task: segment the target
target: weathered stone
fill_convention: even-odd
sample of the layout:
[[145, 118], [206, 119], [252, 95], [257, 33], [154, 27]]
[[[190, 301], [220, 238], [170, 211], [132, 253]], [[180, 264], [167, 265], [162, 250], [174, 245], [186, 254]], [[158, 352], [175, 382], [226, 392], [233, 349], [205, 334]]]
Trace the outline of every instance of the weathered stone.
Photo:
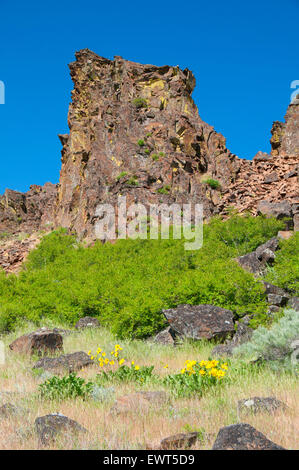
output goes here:
[[275, 294], [270, 293], [272, 294], [268, 294], [267, 299], [269, 303], [269, 304], [274, 305], [281, 307], [286, 305], [288, 301], [289, 297], [288, 296], [284, 296]]
[[160, 407], [168, 401], [168, 395], [163, 391], [142, 391], [122, 396], [117, 399], [114, 404], [110, 411], [112, 415], [113, 414], [117, 415], [119, 414], [136, 413], [150, 409], [150, 407]]
[[42, 417], [38, 417], [35, 421], [35, 426], [39, 441], [39, 445], [43, 446], [47, 446], [54, 443], [57, 436], [62, 434], [65, 436], [71, 436], [76, 435], [79, 433], [85, 433], [88, 431], [75, 421], [61, 414], [57, 413], [58, 414], [50, 414]]
[[261, 151], [259, 151], [253, 158], [254, 161], [259, 162], [267, 162], [271, 160], [272, 159], [271, 155]]
[[264, 269], [267, 264], [272, 264], [275, 258], [275, 252], [279, 247], [279, 241], [277, 237], [274, 237], [265, 243], [259, 246], [256, 250], [252, 252], [236, 258], [236, 260], [241, 267], [246, 270], [254, 274], [258, 275], [262, 273]]
[[283, 240], [287, 240], [289, 239], [293, 236], [294, 232], [289, 230], [287, 231], [279, 231], [277, 235], [278, 238]]
[[94, 364], [94, 363], [86, 353], [82, 351], [73, 353], [59, 356], [60, 357], [49, 358], [45, 357], [36, 362], [32, 369], [43, 369], [46, 371], [53, 372], [57, 373], [74, 372]]
[[191, 432], [184, 434], [182, 433], [167, 437], [162, 440], [160, 446], [162, 450], [181, 449], [185, 449], [189, 448], [193, 445], [194, 445], [198, 437], [198, 432]]
[[251, 397], [253, 398], [244, 399], [238, 401], [238, 412], [250, 412], [254, 414], [261, 412], [273, 413], [279, 409], [284, 410], [288, 407], [284, 403], [274, 397]]
[[294, 232], [298, 232], [299, 230], [299, 215], [298, 213], [294, 215], [293, 218], [294, 228]]
[[293, 224], [292, 219], [292, 211], [290, 203], [287, 201], [275, 203], [264, 200], [258, 203], [257, 208], [258, 213], [264, 215], [268, 217], [274, 217], [280, 220], [286, 218], [290, 219], [290, 221], [286, 223], [287, 228], [292, 228]]
[[240, 322], [238, 324], [236, 332], [233, 337], [232, 340], [228, 341], [224, 344], [218, 345], [214, 347], [211, 353], [213, 357], [231, 356], [233, 353], [235, 348], [247, 342], [251, 339], [253, 333], [253, 329], [249, 327], [245, 324]]
[[9, 348], [13, 351], [19, 353], [28, 354], [32, 355], [33, 354], [44, 355], [56, 353], [63, 350], [63, 339], [62, 335], [52, 330], [46, 329], [41, 329], [27, 334], [26, 334], [18, 338], [9, 345]]
[[167, 327], [167, 328], [157, 334], [154, 338], [154, 342], [161, 344], [168, 345], [175, 345], [175, 333], [172, 329], [171, 327]]
[[284, 448], [274, 443], [268, 439], [262, 433], [258, 431], [250, 425], [245, 423], [238, 423], [240, 424], [235, 424], [221, 428], [218, 434], [215, 442], [213, 446], [213, 450], [284, 450]]
[[289, 297], [289, 294], [283, 289], [270, 283], [264, 281], [263, 283], [265, 290], [266, 295], [271, 294], [273, 294], [284, 297]]
[[97, 328], [101, 325], [100, 324], [98, 319], [93, 317], [88, 316], [82, 318], [76, 323], [75, 327], [76, 329], [93, 328]]
[[209, 339], [215, 338], [224, 339], [234, 333], [233, 314], [230, 310], [211, 305], [180, 305], [175, 308], [162, 311], [163, 312], [172, 329], [179, 335], [183, 337], [195, 339], [200, 339], [204, 338]]

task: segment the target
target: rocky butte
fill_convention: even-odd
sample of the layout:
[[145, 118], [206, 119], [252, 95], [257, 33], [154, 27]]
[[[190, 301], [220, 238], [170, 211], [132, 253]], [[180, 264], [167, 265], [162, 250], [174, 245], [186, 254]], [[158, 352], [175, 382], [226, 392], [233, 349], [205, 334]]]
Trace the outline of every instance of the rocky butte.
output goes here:
[[[62, 145], [62, 162], [59, 185], [48, 183], [43, 187], [33, 185], [26, 194], [8, 190], [0, 198], [0, 232], [31, 234], [41, 229], [46, 230], [61, 226], [76, 232], [81, 239], [93, 240], [97, 206], [101, 203], [116, 204], [119, 195], [127, 196], [127, 203], [140, 202], [146, 205], [153, 203], [202, 203], [206, 219], [215, 214], [226, 214], [229, 207], [235, 207], [240, 213], [248, 211], [255, 215], [260, 212], [270, 215], [289, 216], [292, 224], [298, 230], [299, 198], [298, 172], [299, 154], [299, 99], [295, 99], [288, 107], [284, 123], [273, 122], [270, 155], [260, 152], [250, 161], [238, 158], [227, 149], [225, 138], [201, 119], [192, 97], [195, 79], [191, 71], [174, 66], [163, 66], [143, 65], [128, 61], [118, 56], [112, 61], [99, 56], [87, 49], [76, 52], [76, 61], [69, 65], [74, 87], [68, 115], [69, 134], [59, 135]], [[24, 258], [23, 253], [14, 242], [10, 247], [0, 246], [0, 264], [8, 271], [16, 256], [19, 263]], [[207, 183], [208, 178], [218, 183], [214, 189]], [[23, 246], [24, 253], [29, 250]], [[14, 252], [9, 256], [9, 249]]]

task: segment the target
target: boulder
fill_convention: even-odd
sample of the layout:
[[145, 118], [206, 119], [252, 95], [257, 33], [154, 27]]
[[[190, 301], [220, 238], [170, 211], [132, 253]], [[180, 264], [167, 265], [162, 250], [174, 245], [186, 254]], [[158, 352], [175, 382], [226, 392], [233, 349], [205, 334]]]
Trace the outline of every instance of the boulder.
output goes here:
[[189, 448], [193, 445], [194, 445], [198, 437], [198, 432], [191, 432], [185, 434], [181, 433], [164, 438], [161, 442], [160, 446], [162, 450], [181, 449], [185, 449]]
[[283, 289], [270, 283], [264, 281], [263, 283], [265, 290], [266, 295], [272, 294], [284, 297], [289, 297], [289, 295], [286, 290]]
[[273, 413], [279, 409], [284, 410], [288, 407], [284, 403], [274, 397], [253, 397], [248, 399], [238, 400], [238, 412], [251, 412], [254, 414], [261, 412]]
[[235, 424], [221, 428], [218, 434], [212, 449], [215, 450], [285, 450], [284, 448], [267, 439], [267, 437], [250, 425], [245, 423], [238, 423], [240, 424]]
[[126, 414], [132, 412], [137, 413], [141, 411], [146, 411], [152, 406], [161, 406], [168, 401], [168, 395], [163, 391], [141, 391], [122, 396], [117, 399], [114, 404], [110, 411], [113, 415]]
[[291, 205], [289, 201], [284, 201], [275, 203], [263, 200], [258, 203], [257, 208], [257, 212], [267, 217], [274, 217], [279, 220], [281, 219], [288, 218], [291, 220], [285, 223], [288, 229], [293, 228], [292, 215], [292, 210]]
[[272, 264], [275, 258], [275, 252], [279, 247], [279, 239], [276, 237], [274, 237], [265, 243], [261, 245], [254, 251], [236, 258], [236, 260], [241, 267], [246, 270], [256, 275], [261, 275], [264, 269], [267, 264]]
[[229, 310], [219, 307], [211, 305], [179, 305], [175, 308], [162, 311], [174, 332], [185, 338], [190, 338], [198, 340], [204, 338], [209, 339], [224, 339], [234, 333], [233, 313]]
[[69, 372], [67, 373], [75, 372], [81, 369], [94, 364], [94, 363], [86, 353], [82, 351], [73, 353], [70, 354], [62, 355], [58, 357], [51, 358], [47, 357], [42, 358], [38, 361], [37, 361], [33, 367], [33, 369], [43, 369], [50, 372], [57, 373], [62, 373]]
[[211, 353], [213, 357], [219, 357], [232, 356], [234, 349], [238, 347], [238, 346], [247, 342], [251, 339], [254, 330], [243, 323], [239, 323], [235, 334], [232, 339], [233, 340], [228, 341], [224, 344], [218, 345], [214, 347]]
[[277, 306], [282, 307], [286, 305], [289, 299], [289, 297], [288, 296], [273, 294], [272, 293], [267, 295], [268, 304]]
[[175, 345], [175, 332], [171, 329], [173, 328], [169, 327], [165, 329], [157, 334], [154, 338], [154, 342], [157, 343], [167, 345]]
[[82, 318], [76, 323], [75, 327], [76, 329], [93, 328], [98, 328], [100, 325], [99, 321], [97, 318], [88, 316]]
[[294, 232], [298, 232], [299, 230], [299, 214], [295, 214], [293, 218], [294, 226]]
[[79, 433], [85, 433], [88, 431], [75, 421], [59, 413], [54, 414], [50, 414], [45, 416], [39, 417], [35, 420], [35, 426], [39, 441], [39, 445], [43, 446], [47, 446], [53, 443], [58, 435], [63, 433], [65, 435], [75, 435]]
[[18, 353], [27, 354], [33, 355], [34, 354], [42, 355], [53, 354], [63, 350], [63, 338], [61, 334], [49, 329], [44, 328], [24, 335], [18, 338], [9, 345], [9, 348], [13, 351]]

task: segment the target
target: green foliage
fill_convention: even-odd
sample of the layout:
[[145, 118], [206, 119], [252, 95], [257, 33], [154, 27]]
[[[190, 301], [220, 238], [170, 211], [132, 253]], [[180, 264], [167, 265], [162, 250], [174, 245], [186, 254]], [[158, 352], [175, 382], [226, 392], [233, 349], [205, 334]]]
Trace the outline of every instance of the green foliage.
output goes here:
[[180, 373], [168, 375], [164, 378], [163, 383], [172, 390], [176, 397], [184, 397], [194, 395], [200, 396], [211, 387], [219, 386], [224, 379], [228, 368], [227, 363], [223, 364], [219, 363], [219, 361], [191, 361], [187, 360], [184, 367]]
[[132, 103], [137, 109], [146, 108], [148, 107], [147, 102], [144, 98], [138, 97], [139, 98], [135, 98], [132, 102]]
[[146, 146], [145, 145], [145, 141], [143, 139], [139, 139], [137, 142], [140, 147]]
[[126, 183], [127, 185], [136, 186], [139, 184], [138, 181], [137, 177], [135, 176], [131, 176], [133, 177], [130, 177]]
[[102, 385], [104, 383], [113, 381], [118, 382], [136, 382], [140, 384], [144, 384], [153, 378], [153, 372], [154, 366], [143, 366], [136, 370], [134, 365], [129, 366], [123, 365], [114, 370], [107, 371], [102, 371], [97, 377], [97, 382]]
[[274, 363], [280, 362], [284, 367], [292, 368], [291, 357], [290, 357], [292, 350], [290, 346], [292, 342], [295, 338], [299, 338], [299, 312], [288, 308], [281, 319], [272, 325], [271, 329], [267, 329], [261, 326], [254, 331], [251, 341], [240, 346], [235, 350], [235, 354], [238, 355], [243, 356], [251, 360], [261, 358]]
[[294, 292], [295, 294], [299, 294], [299, 232], [296, 232], [291, 238], [280, 242], [281, 248], [276, 254], [274, 266], [269, 269], [265, 279], [269, 282]]
[[118, 182], [119, 180], [127, 175], [127, 172], [126, 171], [122, 171], [118, 176], [117, 178]]
[[208, 185], [213, 189], [220, 189], [221, 187], [221, 186], [220, 182], [211, 178], [209, 178], [205, 180], [202, 182]]
[[0, 331], [11, 330], [25, 321], [31, 321], [38, 325], [45, 319], [58, 323], [73, 324], [84, 316], [95, 316], [118, 337], [139, 338], [151, 336], [164, 327], [165, 321], [162, 310], [184, 303], [193, 304], [212, 304], [233, 310], [235, 318], [252, 313], [261, 315], [266, 312], [265, 295], [260, 283], [249, 273], [244, 270], [232, 259], [252, 250], [276, 234], [282, 223], [271, 219], [235, 216], [225, 222], [217, 218], [204, 225], [204, 243], [200, 250], [186, 251], [184, 247], [185, 240], [139, 240], [118, 240], [116, 244], [98, 242], [87, 248], [77, 243], [74, 237], [61, 230], [44, 237], [40, 244], [30, 255], [23, 271], [17, 276], [0, 273]]
[[151, 155], [151, 157], [154, 161], [158, 161], [159, 160], [159, 156], [155, 153]]
[[150, 154], [150, 149], [145, 149], [145, 153], [148, 154]]
[[169, 194], [170, 190], [171, 189], [169, 185], [167, 185], [162, 188], [160, 188], [156, 191], [160, 194]]
[[72, 399], [80, 397], [84, 399], [90, 396], [93, 388], [93, 382], [85, 382], [84, 378], [78, 377], [75, 373], [71, 373], [67, 376], [61, 378], [56, 376], [55, 376], [47, 380], [43, 383], [39, 385], [39, 392], [42, 398], [50, 400], [57, 400]]
[[0, 241], [5, 239], [9, 237], [10, 234], [6, 232], [0, 232]]

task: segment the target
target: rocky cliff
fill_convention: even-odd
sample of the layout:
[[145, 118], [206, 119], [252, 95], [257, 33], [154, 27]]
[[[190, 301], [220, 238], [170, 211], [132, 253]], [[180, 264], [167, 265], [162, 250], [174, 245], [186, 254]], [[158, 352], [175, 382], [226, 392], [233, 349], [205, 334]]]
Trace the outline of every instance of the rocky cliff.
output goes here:
[[[32, 186], [25, 195], [8, 189], [0, 199], [0, 232], [17, 233], [21, 232], [32, 233], [41, 229], [63, 226], [75, 231], [82, 238], [93, 239], [97, 204], [105, 202], [116, 204], [118, 195], [127, 196], [127, 203], [141, 202], [147, 205], [153, 203], [194, 202], [203, 204], [205, 218], [215, 214], [226, 214], [228, 207], [235, 207], [239, 212], [249, 211], [257, 215], [262, 202], [272, 203], [283, 202], [288, 204], [290, 216], [298, 218], [299, 204], [298, 177], [299, 147], [299, 105], [296, 99], [288, 108], [284, 123], [274, 121], [271, 140], [272, 150], [270, 155], [258, 152], [252, 161], [241, 159], [232, 154], [226, 147], [225, 138], [201, 119], [191, 95], [196, 81], [191, 71], [172, 66], [141, 65], [116, 57], [112, 60], [105, 59], [84, 48], [76, 54], [76, 61], [69, 65], [74, 86], [68, 117], [69, 134], [59, 136], [62, 144], [62, 164], [59, 185]], [[213, 189], [206, 182], [207, 178], [218, 181], [218, 187]]]

